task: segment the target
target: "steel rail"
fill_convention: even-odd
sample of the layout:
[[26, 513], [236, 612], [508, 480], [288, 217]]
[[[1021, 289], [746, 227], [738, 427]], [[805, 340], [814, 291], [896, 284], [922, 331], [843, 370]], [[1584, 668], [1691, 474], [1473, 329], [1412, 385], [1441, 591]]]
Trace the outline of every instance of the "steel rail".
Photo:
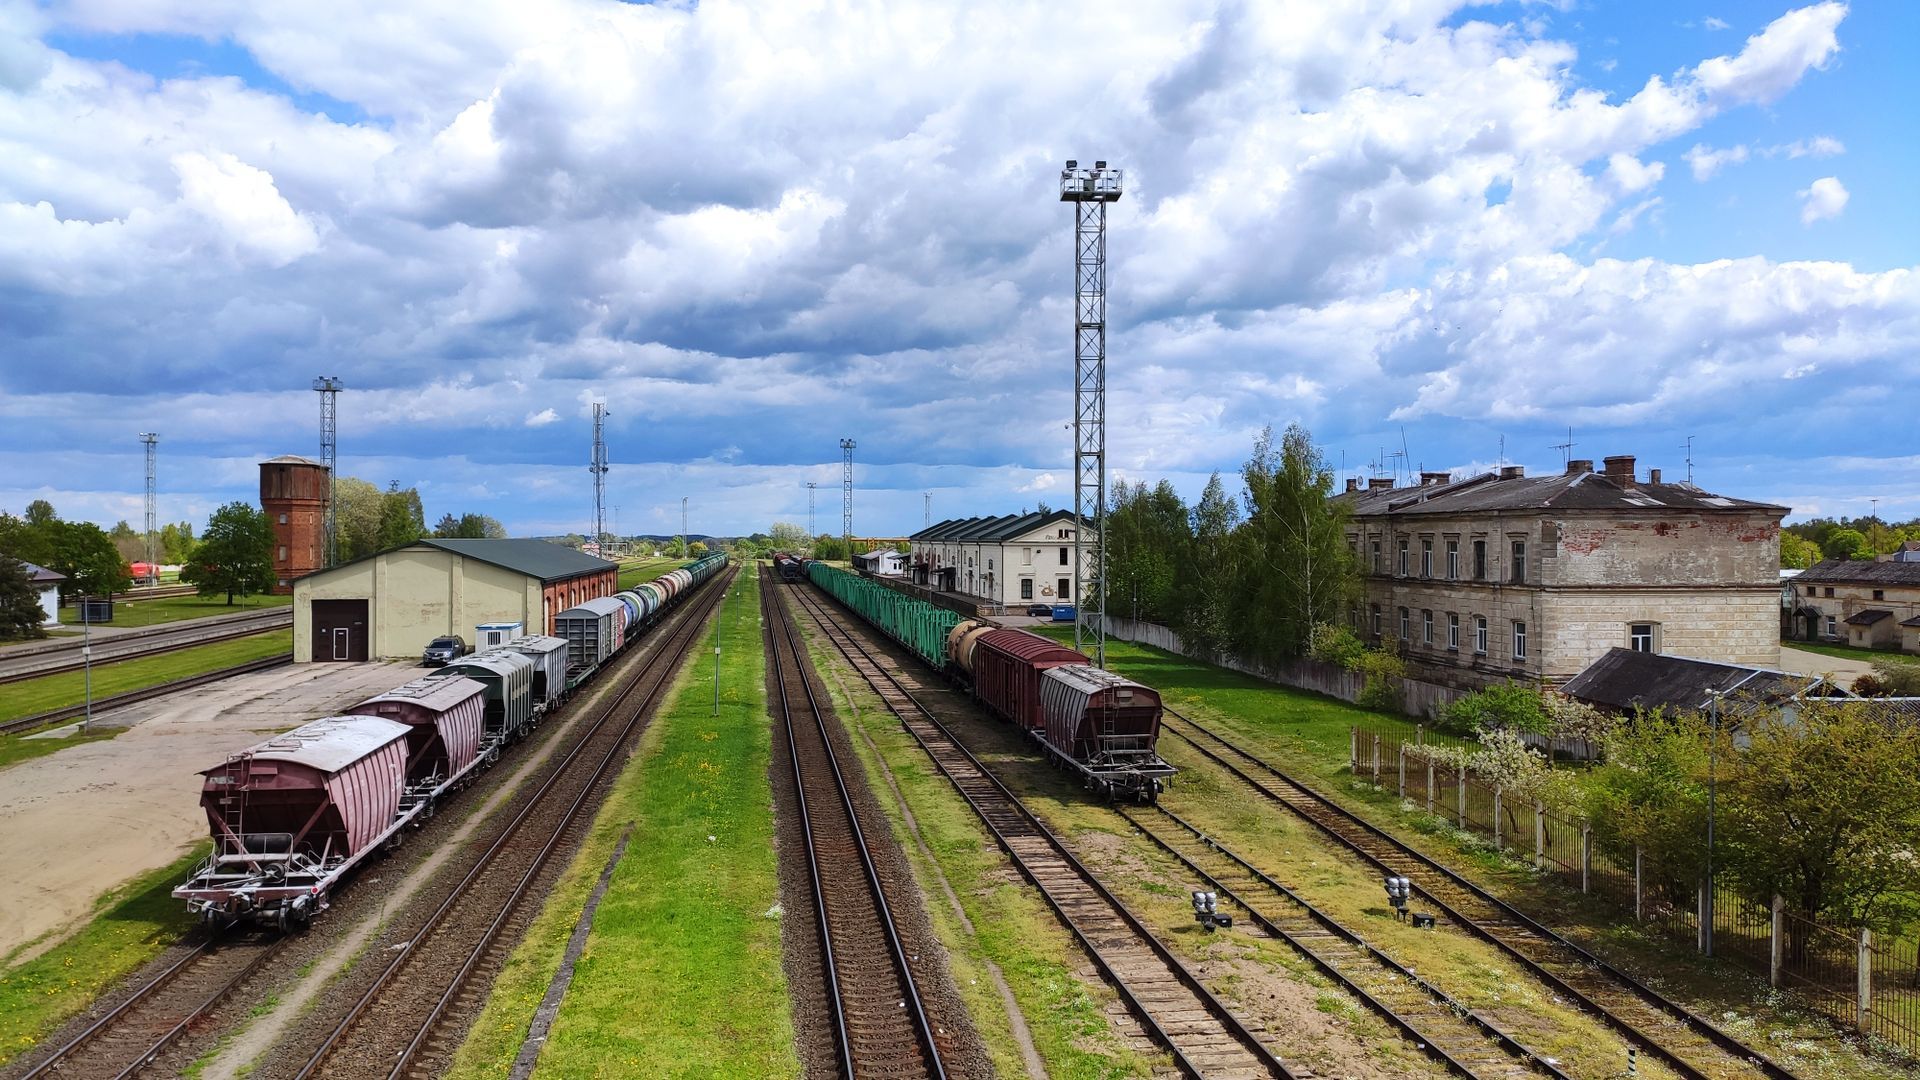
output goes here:
[[[293, 663], [290, 653], [260, 659], [95, 700], [91, 705], [95, 713], [126, 706], [192, 689], [235, 676], [278, 667]], [[18, 734], [86, 715], [86, 707], [83, 703], [0, 723], [0, 735]]]
[[[1135, 988], [1123, 977], [1108, 954], [1071, 915], [1061, 897], [1044, 882], [1030, 855], [1023, 854], [1006, 827], [1009, 823], [1046, 846], [1047, 852], [1104, 905], [1117, 924], [1143, 945], [1193, 999], [1193, 1005], [1218, 1023], [1223, 1033], [1258, 1065], [1280, 1080], [1303, 1080], [1269, 1049], [1052, 833], [960, 740], [883, 665], [828, 614], [809, 590], [816, 587], [802, 584], [795, 593], [836, 648], [874, 689], [985, 825], [1016, 868], [1033, 885], [1155, 1042], [1168, 1050], [1182, 1074], [1199, 1079], [1207, 1075], [1176, 1036], [1165, 1028]], [[969, 789], [951, 759], [988, 785], [984, 792]], [[917, 716], [911, 717], [894, 702], [895, 696], [911, 705]], [[983, 795], [996, 801], [1001, 822], [983, 802]]]
[[1431, 1031], [1426, 1031], [1368, 990], [1304, 937], [1288, 931], [1258, 906], [1190, 858], [1141, 819], [1157, 815], [1170, 820], [1195, 841], [1220, 854], [1243, 873], [1300, 908], [1314, 924], [1391, 975], [1418, 990], [1442, 1010], [1491, 1040], [1510, 1058], [1505, 1064], [1524, 1070], [1541, 1072], [1558, 1080], [1573, 1080], [1552, 1061], [1523, 1046], [1515, 1037], [1415, 973], [1191, 823], [1157, 803], [1146, 810], [1119, 807], [1115, 809], [1153, 843], [1208, 883], [1210, 887], [1244, 909], [1262, 928], [1300, 952], [1326, 976], [1343, 986], [1413, 1043], [1456, 1075], [1477, 1077], [1483, 1074], [1442, 1046]]
[[780, 602], [770, 577], [761, 577], [763, 604], [775, 608], [764, 620], [779, 696], [782, 723], [786, 733], [824, 959], [834, 1003], [834, 1018], [845, 1076], [855, 1076], [854, 1044], [846, 1027], [841, 982], [833, 967], [832, 932], [828, 916], [799, 747], [778, 643], [773, 637], [776, 620], [793, 658], [793, 667], [800, 680], [828, 764], [831, 777], [858, 853], [889, 951], [905, 989], [915, 1037], [927, 1057], [929, 1074], [944, 1079], [946, 1072], [922, 998], [865, 833], [861, 825], [827, 729], [824, 712], [817, 698], [797, 629], [787, 608]]
[[0, 672], [0, 685], [36, 678], [80, 671], [90, 666], [97, 671], [112, 665], [202, 646], [278, 632], [291, 626], [290, 622], [285, 626], [264, 626], [244, 625], [208, 636], [188, 638], [180, 641], [149, 642], [146, 646], [94, 657], [90, 663], [86, 660], [64, 661], [56, 665], [22, 671]]
[[[1286, 785], [1286, 795], [1274, 790], [1184, 732], [1163, 725], [1163, 730], [1180, 738], [1270, 800], [1280, 804], [1385, 874], [1401, 874], [1407, 870], [1366, 849], [1351, 832], [1386, 848], [1386, 854], [1422, 867], [1473, 901], [1491, 907], [1499, 917], [1541, 943], [1566, 952], [1572, 962], [1600, 974], [1661, 1015], [1742, 1064], [1751, 1066], [1772, 1080], [1797, 1080], [1793, 1073], [1700, 1016], [1537, 921], [1446, 866], [1412, 848], [1210, 728], [1164, 705], [1165, 714], [1197, 731]], [[1415, 879], [1413, 887], [1464, 929], [1506, 953], [1537, 978], [1584, 1007], [1622, 1034], [1645, 1044], [1647, 1050], [1688, 1080], [1719, 1080], [1640, 1025], [1578, 989], [1482, 921], [1468, 916], [1432, 888]]]
[[393, 1063], [389, 1077], [403, 1076], [436, 1024], [523, 897], [586, 802], [596, 793], [599, 783], [641, 723], [647, 708], [671, 683], [670, 675], [698, 637], [697, 630], [725, 594], [733, 574], [727, 573], [703, 583], [702, 605], [696, 609], [678, 605], [682, 621], [673, 627], [662, 647], [654, 652], [608, 705], [602, 707], [568, 752], [427, 920], [396, 950], [385, 967], [294, 1076], [298, 1080], [315, 1076], [426, 939], [466, 895], [518, 832], [593, 741], [595, 736], [640, 692], [643, 684], [663, 658], [671, 657], [664, 672], [629, 715], [625, 723], [509, 897], [409, 1042]]

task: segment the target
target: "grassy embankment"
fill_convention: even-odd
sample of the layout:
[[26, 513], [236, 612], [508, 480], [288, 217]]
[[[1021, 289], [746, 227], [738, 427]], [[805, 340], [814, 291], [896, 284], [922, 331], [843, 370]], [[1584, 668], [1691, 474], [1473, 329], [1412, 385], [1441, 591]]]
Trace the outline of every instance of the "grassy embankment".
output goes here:
[[94, 920], [74, 936], [33, 959], [16, 965], [9, 960], [0, 974], [0, 1065], [33, 1046], [75, 1013], [91, 1004], [111, 985], [179, 939], [194, 923], [183, 905], [168, 894], [208, 852], [205, 844], [173, 864], [150, 872], [103, 896], [96, 904]]
[[621, 562], [618, 577], [619, 588], [623, 590], [632, 588], [636, 585], [652, 581], [680, 567], [688, 564], [688, 560], [668, 558], [644, 558]]
[[[1347, 776], [1348, 728], [1356, 724], [1383, 731], [1406, 721], [1147, 647], [1108, 641], [1109, 666], [1160, 690], [1169, 705], [1211, 726], [1415, 847], [1471, 877], [1517, 906], [1643, 975], [1743, 1037], [1774, 1048], [1796, 1072], [1822, 1077], [1896, 1076], [1887, 1066], [1860, 1058], [1823, 1018], [1796, 1008], [1741, 969], [1704, 958], [1606, 901], [1583, 896], [1538, 875], [1524, 858], [1494, 852], [1486, 840], [1457, 831], [1451, 823]], [[1337, 869], [1354, 861], [1281, 812], [1243, 794], [1244, 788], [1176, 738], [1161, 741], [1163, 754], [1183, 771], [1167, 805], [1218, 834], [1315, 901], [1321, 884], [1336, 887], [1327, 905], [1343, 918], [1363, 918], [1383, 948], [1432, 977], [1444, 971], [1449, 959], [1424, 955], [1419, 938], [1404, 939], [1395, 924], [1376, 925], [1378, 885], [1370, 873], [1346, 874]], [[1472, 959], [1462, 952], [1454, 958], [1464, 981], [1434, 979], [1475, 1006], [1499, 999], [1501, 978], [1523, 988], [1529, 980], [1502, 960]], [[1573, 1062], [1612, 1046], [1612, 1036], [1603, 1034], [1567, 1054]], [[1293, 855], [1311, 846], [1321, 851], [1304, 866], [1291, 866]]]
[[[944, 944], [954, 980], [1001, 1076], [1019, 1076], [1028, 1073], [992, 973], [997, 968], [1014, 1000], [1049, 1075], [1062, 1080], [1147, 1076], [1162, 1060], [1137, 1054], [1116, 1035], [1107, 1018], [1120, 1010], [1116, 995], [1101, 983], [1075, 974], [1088, 968], [1073, 941], [1042, 898], [1014, 873], [975, 813], [880, 700], [831, 645], [820, 640], [804, 618], [810, 639], [810, 650], [841, 718], [848, 723], [865, 773], [918, 880], [934, 930]], [[952, 911], [956, 900], [965, 918]]]
[[[215, 597], [183, 596], [115, 603], [113, 621], [107, 625], [118, 628], [137, 628], [201, 618], [290, 606], [292, 595], [259, 595], [236, 597], [231, 606], [222, 595]], [[61, 620], [68, 628], [77, 629], [80, 625], [80, 615], [75, 605], [61, 607]]]
[[1887, 660], [1920, 663], [1920, 657], [1891, 650], [1877, 650], [1824, 642], [1812, 642], [1793, 640], [1781, 640], [1783, 647], [1830, 657], [1870, 663], [1876, 660]]
[[533, 1011], [548, 988], [585, 901], [628, 823], [633, 837], [601, 903], [585, 950], [540, 1061], [541, 1076], [798, 1077], [781, 956], [777, 874], [767, 770], [770, 750], [757, 580], [750, 565], [739, 574], [721, 611], [722, 665], [720, 713], [713, 716], [711, 632], [693, 656], [596, 821], [590, 838], [496, 984], [489, 1005], [456, 1060], [453, 1077], [504, 1076], [524, 1037]]

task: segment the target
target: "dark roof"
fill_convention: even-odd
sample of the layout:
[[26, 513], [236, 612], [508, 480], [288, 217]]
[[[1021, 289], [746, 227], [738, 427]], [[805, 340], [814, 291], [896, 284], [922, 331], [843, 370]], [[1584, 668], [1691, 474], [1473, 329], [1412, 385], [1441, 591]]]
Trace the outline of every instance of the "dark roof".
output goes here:
[[26, 568], [30, 582], [50, 582], [67, 580], [67, 576], [34, 564], [22, 561], [22, 565]]
[[1376, 490], [1360, 489], [1335, 496], [1349, 505], [1355, 517], [1431, 514], [1465, 514], [1501, 510], [1571, 510], [1641, 512], [1651, 510], [1788, 512], [1787, 507], [1716, 495], [1689, 483], [1639, 483], [1626, 486], [1598, 471], [1535, 477], [1505, 477], [1489, 472], [1465, 479]]
[[418, 542], [550, 582], [613, 569], [618, 565], [556, 543], [531, 539], [430, 539]]
[[1046, 513], [1036, 512], [995, 517], [975, 517], [942, 521], [909, 536], [910, 541], [936, 542], [998, 543], [1052, 523], [1073, 520], [1073, 512], [1066, 510], [1057, 510]]
[[322, 462], [296, 455], [287, 454], [265, 460], [260, 464], [294, 464], [325, 469], [326, 465]]
[[1917, 616], [1903, 621], [1899, 624], [1904, 627], [1916, 628], [1920, 628], [1920, 616]]
[[1848, 625], [1870, 626], [1892, 616], [1892, 612], [1884, 609], [1865, 609], [1843, 620]]
[[1920, 562], [1886, 561], [1865, 561], [1830, 559], [1821, 562], [1804, 571], [1793, 579], [1796, 584], [1808, 582], [1920, 586]]
[[1803, 693], [1820, 682], [1819, 678], [1754, 667], [1641, 652], [1615, 647], [1562, 686], [1560, 692], [1588, 703], [1621, 710], [1648, 709], [1701, 710], [1708, 706], [1715, 691], [1731, 698], [1730, 708], [1757, 703], [1776, 703]]

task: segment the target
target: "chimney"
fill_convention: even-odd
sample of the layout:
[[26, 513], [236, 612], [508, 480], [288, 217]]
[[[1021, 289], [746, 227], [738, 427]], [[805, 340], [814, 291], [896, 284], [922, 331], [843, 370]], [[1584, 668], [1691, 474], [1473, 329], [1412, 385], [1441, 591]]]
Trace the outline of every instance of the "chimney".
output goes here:
[[1649, 470], [1649, 483], [1657, 485], [1662, 483], [1662, 470], [1658, 468], [1653, 468]]
[[1631, 455], [1614, 455], [1603, 458], [1604, 476], [1624, 488], [1632, 488], [1635, 483], [1635, 457]]
[[1524, 466], [1514, 465], [1502, 466], [1499, 471], [1499, 478], [1503, 480], [1510, 479], [1517, 479], [1525, 476]]
[[1374, 477], [1369, 479], [1368, 484], [1368, 490], [1372, 491], [1391, 490], [1394, 486], [1394, 479], [1391, 477]]
[[1345, 491], [1349, 493], [1358, 491], [1360, 488], [1359, 478], [1355, 477], [1347, 477], [1345, 480]]
[[1591, 459], [1573, 459], [1568, 461], [1566, 468], [1566, 476], [1588, 474], [1593, 471], [1593, 463]]
[[1445, 484], [1451, 479], [1451, 473], [1446, 471], [1421, 471], [1420, 480], [1422, 486], [1433, 484]]

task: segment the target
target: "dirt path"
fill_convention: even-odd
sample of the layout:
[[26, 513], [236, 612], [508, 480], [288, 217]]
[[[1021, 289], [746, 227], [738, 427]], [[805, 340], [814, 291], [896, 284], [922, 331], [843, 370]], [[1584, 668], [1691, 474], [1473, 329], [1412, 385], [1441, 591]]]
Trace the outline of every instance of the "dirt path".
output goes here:
[[1833, 675], [1840, 684], [1847, 687], [1856, 676], [1872, 673], [1873, 669], [1870, 663], [1859, 660], [1835, 657], [1799, 649], [1783, 644], [1780, 650], [1780, 668], [1791, 673], [1811, 675]]
[[34, 942], [16, 961], [43, 950], [85, 915], [101, 895], [137, 875], [170, 863], [206, 834], [197, 771], [269, 734], [290, 728], [416, 676], [419, 669], [397, 664], [292, 665], [231, 679], [203, 688], [97, 716], [95, 724], [127, 727], [112, 740], [83, 743], [0, 771], [0, 863], [10, 871], [0, 877], [0, 957]]

